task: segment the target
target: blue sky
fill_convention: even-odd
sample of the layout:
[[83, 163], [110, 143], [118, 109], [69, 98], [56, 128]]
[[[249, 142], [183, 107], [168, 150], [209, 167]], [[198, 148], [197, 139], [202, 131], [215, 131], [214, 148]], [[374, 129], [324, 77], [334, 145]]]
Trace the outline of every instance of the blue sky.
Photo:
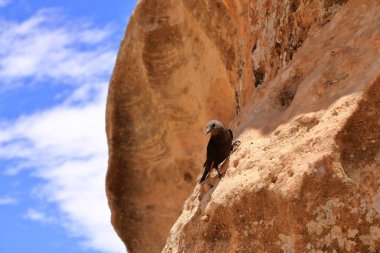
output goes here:
[[125, 248], [114, 232], [110, 224], [110, 213], [105, 195], [104, 183], [107, 163], [107, 150], [105, 132], [105, 105], [109, 80], [114, 64], [119, 44], [136, 1], [72, 0], [0, 0], [0, 223], [3, 227], [0, 231], [0, 253], [40, 253], [105, 252], [114, 253], [125, 252]]

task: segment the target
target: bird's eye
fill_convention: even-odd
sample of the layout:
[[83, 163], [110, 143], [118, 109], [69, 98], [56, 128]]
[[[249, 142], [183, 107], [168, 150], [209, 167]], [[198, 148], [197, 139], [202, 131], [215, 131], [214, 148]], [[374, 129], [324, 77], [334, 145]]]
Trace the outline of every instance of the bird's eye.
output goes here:
[[215, 126], [214, 122], [211, 127], [214, 128]]

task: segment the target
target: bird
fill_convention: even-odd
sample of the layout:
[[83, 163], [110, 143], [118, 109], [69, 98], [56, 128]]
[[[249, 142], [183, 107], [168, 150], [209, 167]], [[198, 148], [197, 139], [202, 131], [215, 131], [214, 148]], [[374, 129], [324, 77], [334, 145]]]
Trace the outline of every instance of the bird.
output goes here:
[[218, 169], [219, 164], [223, 162], [230, 154], [233, 149], [233, 145], [232, 143], [233, 139], [233, 135], [232, 130], [226, 129], [220, 121], [216, 120], [212, 120], [207, 123], [206, 129], [206, 134], [211, 133], [210, 139], [207, 146], [207, 151], [206, 160], [203, 166], [204, 171], [199, 183], [202, 183], [214, 167], [220, 178], [222, 175]]

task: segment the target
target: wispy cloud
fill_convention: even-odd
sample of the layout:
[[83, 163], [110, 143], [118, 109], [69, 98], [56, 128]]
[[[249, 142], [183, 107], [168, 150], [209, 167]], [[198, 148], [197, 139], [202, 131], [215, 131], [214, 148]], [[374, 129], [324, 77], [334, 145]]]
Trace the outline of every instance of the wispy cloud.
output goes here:
[[44, 223], [49, 223], [53, 221], [53, 218], [49, 217], [47, 217], [47, 215], [42, 212], [32, 208], [29, 208], [26, 213], [25, 213], [23, 217], [26, 219], [34, 221], [36, 221]]
[[8, 205], [12, 205], [17, 203], [17, 200], [15, 198], [7, 197], [0, 197], [0, 206]]
[[107, 43], [113, 33], [110, 26], [98, 28], [88, 24], [72, 24], [60, 20], [56, 10], [43, 10], [25, 21], [18, 23], [4, 20], [0, 22], [0, 78], [5, 86], [18, 82], [20, 86], [53, 82], [57, 84], [71, 85], [75, 88], [63, 98], [65, 102], [50, 109], [23, 116], [12, 122], [0, 122], [0, 160], [13, 160], [12, 167], [6, 168], [8, 175], [16, 175], [21, 170], [30, 169], [33, 176], [43, 179], [44, 183], [35, 187], [34, 193], [42, 200], [58, 207], [59, 213], [53, 217], [47, 216], [44, 209], [31, 207], [23, 217], [38, 222], [58, 220], [71, 235], [86, 238], [82, 245], [104, 252], [116, 253], [125, 252], [125, 248], [113, 230], [110, 223], [110, 215], [105, 194], [105, 177], [107, 165], [107, 146], [105, 134], [105, 108], [108, 80], [115, 60], [116, 48]]

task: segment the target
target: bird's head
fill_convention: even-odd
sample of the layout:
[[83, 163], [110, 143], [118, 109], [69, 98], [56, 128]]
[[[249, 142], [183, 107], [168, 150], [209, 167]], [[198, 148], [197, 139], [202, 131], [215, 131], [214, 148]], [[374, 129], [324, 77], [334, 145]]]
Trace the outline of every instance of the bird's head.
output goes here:
[[206, 129], [206, 134], [210, 133], [210, 131], [212, 135], [217, 134], [219, 132], [224, 130], [224, 126], [223, 125], [220, 121], [216, 120], [212, 120], [208, 122]]

